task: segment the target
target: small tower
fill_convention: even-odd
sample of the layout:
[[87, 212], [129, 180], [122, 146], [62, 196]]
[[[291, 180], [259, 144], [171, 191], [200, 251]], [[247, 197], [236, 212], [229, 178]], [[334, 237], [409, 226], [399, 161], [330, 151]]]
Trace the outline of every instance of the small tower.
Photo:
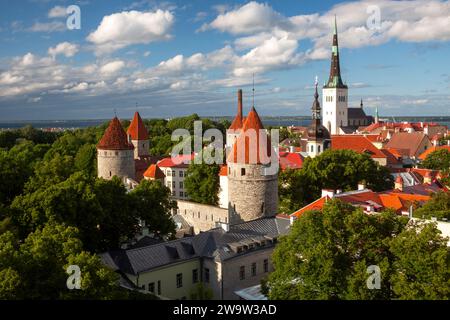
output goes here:
[[323, 102], [323, 119], [322, 123], [328, 130], [330, 134], [339, 134], [340, 132], [339, 128], [348, 126], [348, 87], [343, 82], [341, 77], [340, 66], [338, 40], [336, 16], [335, 18], [334, 23], [333, 39], [330, 74], [328, 82], [324, 85], [322, 98]]
[[375, 123], [379, 123], [379, 118], [378, 107], [376, 107], [375, 119]]
[[243, 108], [242, 93], [242, 89], [239, 89], [237, 94], [238, 98], [238, 106], [237, 113], [231, 125], [227, 131], [226, 140], [226, 146], [227, 148], [231, 148], [234, 143], [239, 135], [240, 132], [243, 126], [244, 119], [243, 118]]
[[307, 152], [310, 157], [314, 157], [322, 153], [326, 149], [330, 147], [331, 140], [330, 139], [330, 135], [328, 131], [321, 123], [321, 109], [319, 101], [319, 96], [317, 88], [318, 84], [317, 78], [316, 76], [315, 88], [314, 101], [311, 108], [312, 112], [312, 122], [307, 131]]
[[267, 216], [272, 216], [276, 214], [278, 209], [278, 172], [274, 173], [267, 170], [270, 166], [273, 151], [271, 145], [270, 140], [254, 107], [253, 106], [246, 119], [241, 132], [233, 146], [228, 157], [228, 190], [230, 217], [230, 221], [233, 223], [244, 221], [248, 221]]
[[113, 176], [117, 176], [122, 179], [127, 178], [134, 179], [135, 175], [134, 146], [128, 142], [127, 136], [118, 118], [116, 116], [110, 123], [103, 136], [97, 145], [97, 155], [98, 177], [106, 179], [112, 179]]
[[140, 116], [139, 112], [135, 112], [134, 117], [127, 131], [128, 141], [134, 145], [134, 159], [140, 159], [149, 156], [149, 139], [148, 132]]

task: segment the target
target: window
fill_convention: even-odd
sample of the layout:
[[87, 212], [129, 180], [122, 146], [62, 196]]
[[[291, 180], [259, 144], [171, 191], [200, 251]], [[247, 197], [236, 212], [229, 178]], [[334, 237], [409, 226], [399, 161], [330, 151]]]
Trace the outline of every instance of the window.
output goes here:
[[198, 281], [198, 269], [194, 269], [192, 272], [192, 279], [193, 283], [197, 283]]
[[200, 212], [198, 212], [198, 219], [200, 219]]
[[174, 181], [172, 181], [172, 188], [175, 188], [176, 186], [176, 182]]
[[241, 168], [241, 176], [245, 176], [246, 173], [245, 168]]
[[240, 280], [244, 280], [245, 278], [245, 266], [241, 266], [239, 270], [239, 278]]
[[176, 284], [177, 288], [181, 288], [183, 285], [182, 274], [180, 273], [181, 274], [177, 274], [176, 277]]
[[112, 176], [112, 172], [111, 171], [109, 172], [110, 178]]
[[184, 192], [182, 191], [179, 192], [180, 196], [180, 197], [184, 197]]
[[312, 144], [310, 147], [310, 151], [311, 153], [314, 152], [314, 147]]
[[158, 280], [157, 285], [157, 294], [160, 295], [161, 295], [161, 282], [162, 281]]
[[116, 151], [115, 154], [117, 156], [120, 154]]
[[184, 177], [184, 172], [183, 171], [179, 171], [179, 177]]
[[322, 152], [321, 151], [321, 147], [322, 146], [318, 145], [318, 153]]
[[188, 199], [188, 193], [186, 191], [184, 195], [186, 199], [187, 197]]
[[210, 281], [210, 272], [209, 268], [205, 268], [204, 271], [204, 279], [205, 283], [209, 283]]
[[182, 189], [184, 188], [184, 184], [181, 180], [179, 183], [179, 188]]
[[172, 196], [176, 196], [176, 192], [174, 191], [172, 191]]
[[251, 270], [251, 272], [252, 276], [256, 276], [256, 263], [252, 263]]
[[269, 267], [268, 263], [268, 259], [264, 259], [263, 266], [264, 272], [267, 273], [269, 268], [267, 267]]
[[155, 283], [153, 282], [151, 283], [149, 283], [148, 287], [148, 291], [152, 293], [156, 292], [155, 291]]

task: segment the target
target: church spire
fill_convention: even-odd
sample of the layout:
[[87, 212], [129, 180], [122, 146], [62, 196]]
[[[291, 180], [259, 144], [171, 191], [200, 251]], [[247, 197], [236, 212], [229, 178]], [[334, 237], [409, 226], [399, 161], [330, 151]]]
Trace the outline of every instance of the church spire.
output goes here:
[[318, 86], [318, 79], [316, 75], [315, 84], [315, 88], [314, 101], [311, 109], [312, 111], [312, 117], [313, 121], [316, 120], [320, 120], [321, 118], [321, 109], [319, 101]]
[[336, 15], [334, 21], [333, 39], [332, 48], [331, 63], [330, 74], [328, 82], [324, 87], [331, 88], [348, 88], [344, 84], [342, 80], [340, 70], [339, 54], [338, 39], [337, 26]]

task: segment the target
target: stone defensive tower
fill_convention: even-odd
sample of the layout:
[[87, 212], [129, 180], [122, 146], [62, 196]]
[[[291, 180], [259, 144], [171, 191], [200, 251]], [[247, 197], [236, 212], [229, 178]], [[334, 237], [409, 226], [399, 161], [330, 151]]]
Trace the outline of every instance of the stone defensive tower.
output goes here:
[[272, 173], [270, 169], [271, 157], [273, 152], [269, 138], [255, 109], [253, 106], [245, 121], [241, 132], [233, 146], [228, 158], [228, 190], [230, 217], [230, 222], [235, 223], [252, 220], [267, 216], [272, 216], [276, 214], [278, 209], [278, 170]]
[[148, 132], [138, 112], [135, 112], [134, 117], [127, 131], [128, 141], [134, 145], [134, 159], [140, 159], [149, 156], [149, 137]]
[[106, 179], [112, 179], [113, 176], [117, 176], [122, 179], [127, 178], [135, 179], [135, 175], [134, 148], [133, 144], [129, 143], [127, 136], [118, 118], [116, 116], [110, 123], [105, 133], [97, 145], [97, 155], [98, 177]]

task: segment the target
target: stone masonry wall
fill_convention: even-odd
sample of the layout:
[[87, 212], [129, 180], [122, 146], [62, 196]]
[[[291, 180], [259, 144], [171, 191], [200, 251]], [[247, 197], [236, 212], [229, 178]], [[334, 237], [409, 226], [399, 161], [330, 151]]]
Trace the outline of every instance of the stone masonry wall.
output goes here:
[[134, 154], [133, 150], [97, 150], [98, 170], [98, 176], [109, 180], [115, 175], [121, 178], [128, 177], [134, 179], [135, 177], [135, 171]]
[[181, 216], [193, 227], [196, 234], [202, 231], [206, 231], [216, 227], [216, 222], [229, 223], [229, 218], [228, 209], [218, 207], [214, 206], [201, 204], [189, 201], [177, 200], [178, 209], [177, 213]]

